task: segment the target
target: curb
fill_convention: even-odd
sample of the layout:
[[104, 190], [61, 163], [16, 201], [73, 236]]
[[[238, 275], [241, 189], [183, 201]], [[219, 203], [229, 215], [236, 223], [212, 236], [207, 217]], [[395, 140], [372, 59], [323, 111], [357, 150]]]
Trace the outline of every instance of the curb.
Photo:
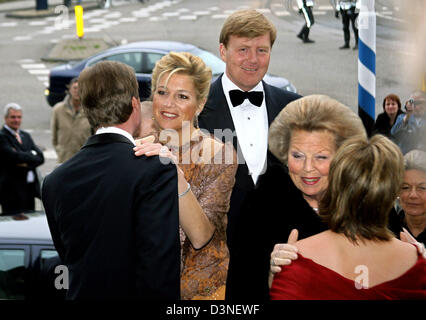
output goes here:
[[41, 61], [48, 62], [59, 62], [66, 63], [72, 61], [79, 61], [85, 59], [109, 48], [113, 46], [113, 44], [103, 39], [99, 38], [83, 38], [81, 39], [72, 39], [64, 40], [59, 42], [49, 50], [49, 53], [41, 58]]

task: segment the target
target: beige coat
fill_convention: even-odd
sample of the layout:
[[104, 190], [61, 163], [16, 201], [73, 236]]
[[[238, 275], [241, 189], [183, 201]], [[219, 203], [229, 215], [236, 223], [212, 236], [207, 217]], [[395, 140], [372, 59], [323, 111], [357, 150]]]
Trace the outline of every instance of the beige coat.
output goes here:
[[82, 108], [76, 113], [75, 110], [71, 104], [69, 95], [63, 101], [58, 103], [54, 106], [51, 120], [52, 142], [58, 157], [58, 163], [64, 162], [70, 158], [81, 149], [81, 148], [91, 134], [91, 128], [86, 116]]

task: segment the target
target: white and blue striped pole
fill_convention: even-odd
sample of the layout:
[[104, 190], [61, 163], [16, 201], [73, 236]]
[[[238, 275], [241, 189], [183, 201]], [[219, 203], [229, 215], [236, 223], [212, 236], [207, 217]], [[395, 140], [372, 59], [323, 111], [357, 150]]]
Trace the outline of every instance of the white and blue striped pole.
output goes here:
[[359, 39], [358, 79], [358, 113], [364, 124], [368, 135], [371, 135], [375, 119], [375, 107], [376, 85], [376, 18], [374, 0], [360, 0], [361, 5], [358, 19]]

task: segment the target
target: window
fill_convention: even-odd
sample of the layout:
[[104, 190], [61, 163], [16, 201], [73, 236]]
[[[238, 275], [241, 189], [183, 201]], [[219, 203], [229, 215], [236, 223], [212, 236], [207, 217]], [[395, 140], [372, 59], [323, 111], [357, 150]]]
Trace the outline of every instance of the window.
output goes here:
[[58, 256], [58, 254], [56, 250], [42, 250], [40, 254], [40, 266], [42, 270], [46, 268], [47, 268], [51, 261], [58, 261], [58, 264], [60, 264], [60, 260]]
[[95, 64], [100, 61], [116, 61], [124, 63], [130, 66], [134, 69], [136, 73], [141, 73], [142, 69], [142, 53], [138, 52], [128, 52], [124, 53], [121, 53], [108, 56], [103, 58], [99, 60], [93, 61], [89, 63], [89, 67]]
[[155, 63], [163, 57], [163, 54], [155, 53], [145, 53], [145, 61], [142, 72], [143, 73], [151, 74], [155, 66]]
[[215, 76], [220, 75], [220, 74], [225, 72], [225, 64], [223, 61], [213, 54], [207, 51], [206, 51], [196, 48], [191, 53], [202, 58], [205, 64], [211, 68], [213, 76]]
[[22, 249], [0, 249], [0, 299], [25, 299], [25, 288], [24, 284], [26, 267], [25, 269], [25, 251]]

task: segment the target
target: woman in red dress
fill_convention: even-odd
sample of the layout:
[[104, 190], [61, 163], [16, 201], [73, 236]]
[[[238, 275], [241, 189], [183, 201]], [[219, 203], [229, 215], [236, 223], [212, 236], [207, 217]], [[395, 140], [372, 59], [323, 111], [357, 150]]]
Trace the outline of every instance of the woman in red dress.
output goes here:
[[361, 137], [348, 140], [337, 151], [330, 165], [329, 185], [325, 194], [320, 202], [319, 214], [331, 229], [297, 242], [298, 258], [275, 275], [270, 292], [271, 298], [276, 300], [291, 299], [426, 299], [426, 261], [413, 245], [396, 239], [387, 228], [388, 214], [400, 190], [403, 174], [403, 157], [397, 146], [384, 136], [376, 135], [369, 142]]

